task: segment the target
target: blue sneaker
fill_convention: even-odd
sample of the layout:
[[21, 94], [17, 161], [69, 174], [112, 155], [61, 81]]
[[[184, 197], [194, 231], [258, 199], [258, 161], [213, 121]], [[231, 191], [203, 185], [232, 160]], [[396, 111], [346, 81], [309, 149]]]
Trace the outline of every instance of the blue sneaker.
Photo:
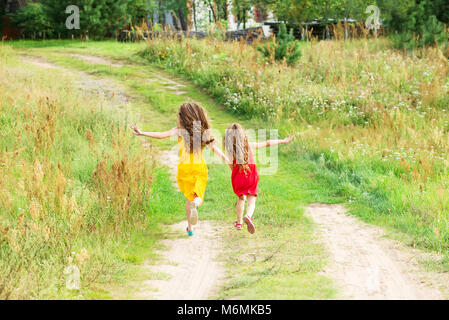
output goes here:
[[189, 229], [187, 227], [186, 230], [189, 237], [190, 235], [190, 237], [194, 235], [193, 229], [192, 231], [187, 230]]

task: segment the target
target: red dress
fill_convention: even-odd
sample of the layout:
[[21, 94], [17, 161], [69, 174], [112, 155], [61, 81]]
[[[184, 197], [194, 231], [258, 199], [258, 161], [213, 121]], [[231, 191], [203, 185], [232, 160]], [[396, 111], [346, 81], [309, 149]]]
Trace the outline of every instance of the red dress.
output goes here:
[[251, 150], [249, 150], [249, 170], [240, 170], [240, 167], [236, 163], [235, 158], [233, 164], [233, 169], [231, 179], [234, 192], [239, 197], [243, 195], [249, 195], [258, 196], [258, 188], [259, 176], [254, 160]]

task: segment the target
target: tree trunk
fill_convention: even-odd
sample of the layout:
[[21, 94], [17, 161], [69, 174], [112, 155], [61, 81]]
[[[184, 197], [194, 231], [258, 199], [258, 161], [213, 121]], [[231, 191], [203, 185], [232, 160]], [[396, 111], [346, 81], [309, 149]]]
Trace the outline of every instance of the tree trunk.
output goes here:
[[349, 10], [349, 0], [346, 1], [346, 7], [345, 20], [344, 29], [345, 35], [345, 39], [346, 41], [349, 37], [348, 28]]
[[246, 11], [244, 8], [243, 13], [243, 29], [246, 29]]
[[211, 0], [208, 1], [210, 9], [212, 13], [213, 21], [215, 22], [217, 21], [216, 14], [214, 10], [214, 6]]
[[194, 0], [188, 0], [186, 1], [187, 13], [186, 21], [187, 25], [187, 31], [189, 31], [193, 29], [193, 20], [194, 20], [193, 16], [193, 12]]
[[198, 31], [197, 25], [196, 10], [196, 0], [191, 1], [193, 2], [193, 18], [195, 31]]
[[185, 31], [187, 31], [188, 27], [187, 28], [187, 23], [183, 9], [180, 6], [178, 9], [178, 15], [182, 30]]
[[326, 24], [323, 33], [323, 39], [329, 40], [329, 30], [328, 26], [329, 18], [329, 2], [327, 1], [326, 0], [325, 5], [324, 20]]

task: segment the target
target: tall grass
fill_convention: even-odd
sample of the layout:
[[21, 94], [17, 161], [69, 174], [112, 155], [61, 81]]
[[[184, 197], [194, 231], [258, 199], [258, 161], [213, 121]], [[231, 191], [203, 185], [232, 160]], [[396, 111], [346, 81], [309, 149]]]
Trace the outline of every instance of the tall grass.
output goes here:
[[267, 63], [254, 47], [242, 42], [228, 43], [208, 39], [202, 40], [184, 39], [180, 40], [156, 39], [148, 41], [147, 48], [140, 54], [151, 62], [185, 75], [214, 95], [230, 111], [245, 117], [260, 117], [279, 127], [281, 133], [302, 130], [297, 149], [299, 154], [316, 164], [317, 173], [329, 182], [333, 193], [362, 205], [365, 209], [356, 211], [368, 220], [393, 226], [412, 235], [414, 244], [446, 252], [449, 248], [449, 186], [446, 179], [449, 167], [448, 146], [449, 63], [439, 49], [427, 48], [418, 56], [394, 50], [389, 40], [380, 38], [368, 40], [311, 42], [303, 45], [303, 56], [299, 64], [293, 67], [277, 63]]
[[58, 71], [36, 72], [16, 61], [12, 50], [6, 46], [0, 46], [0, 299], [59, 298], [69, 297], [80, 292], [71, 293], [66, 289], [64, 271], [71, 261], [81, 270], [81, 293], [87, 293], [95, 289], [99, 283], [109, 279], [123, 267], [115, 251], [122, 240], [129, 236], [131, 231], [142, 230], [146, 224], [145, 214], [149, 209], [153, 169], [150, 153], [142, 151], [138, 143], [132, 139], [119, 119], [125, 116], [117, 110], [109, 110], [105, 102], [96, 97], [79, 94]]

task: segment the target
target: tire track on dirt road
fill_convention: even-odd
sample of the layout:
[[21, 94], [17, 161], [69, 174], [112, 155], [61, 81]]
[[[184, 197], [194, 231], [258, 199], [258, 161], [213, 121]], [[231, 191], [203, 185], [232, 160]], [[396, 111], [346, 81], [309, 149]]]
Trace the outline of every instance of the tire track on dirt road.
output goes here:
[[[306, 212], [317, 224], [320, 235], [328, 251], [330, 258], [324, 273], [335, 281], [342, 293], [344, 299], [366, 299], [399, 300], [443, 299], [442, 291], [447, 289], [449, 279], [447, 275], [424, 271], [418, 260], [428, 258], [421, 250], [409, 248], [391, 239], [385, 238], [385, 233], [381, 228], [366, 224], [354, 217], [347, 214], [345, 209], [340, 205], [313, 204], [306, 208]], [[446, 288], [440, 285], [445, 284]]]
[[[136, 296], [141, 299], [184, 300], [203, 300], [212, 298], [217, 294], [225, 276], [223, 264], [217, 260], [223, 248], [221, 236], [223, 232], [223, 226], [213, 222], [200, 220], [195, 229], [195, 236], [187, 237], [185, 229], [187, 223], [183, 222], [168, 226], [166, 235], [168, 238], [161, 241], [165, 249], [158, 251], [161, 258], [156, 264], [152, 264], [148, 261], [144, 263], [143, 270], [151, 278], [134, 285], [138, 290]], [[117, 81], [100, 77], [95, 77], [85, 72], [75, 70], [60, 66], [40, 57], [23, 55], [19, 58], [24, 62], [32, 64], [41, 68], [59, 70], [67, 74], [72, 75], [77, 79], [73, 84], [74, 88], [93, 94], [102, 94], [107, 101], [117, 106], [124, 106], [133, 99], [125, 93], [126, 89]], [[161, 164], [168, 166], [172, 182], [177, 189], [176, 176], [178, 156], [175, 149], [159, 151], [157, 157]], [[167, 90], [167, 94], [185, 94], [181, 89], [184, 85], [166, 77], [158, 75], [153, 78], [145, 80], [161, 82]], [[106, 58], [81, 54], [72, 54], [76, 58], [83, 59], [86, 63], [109, 65], [113, 67], [120, 67], [127, 64], [110, 61]], [[148, 141], [143, 140], [144, 147], [149, 147]]]
[[[333, 280], [342, 293], [340, 298], [349, 299], [440, 299], [449, 297], [449, 274], [424, 271], [418, 260], [429, 258], [427, 254], [419, 250], [406, 247], [396, 241], [385, 238], [383, 229], [362, 222], [358, 219], [347, 214], [345, 209], [339, 205], [312, 204], [306, 208], [306, 213], [318, 226], [318, 234], [327, 249], [329, 256], [329, 262], [323, 273]], [[167, 239], [163, 240], [164, 249], [159, 251], [161, 258], [156, 264], [145, 263], [144, 269], [150, 277], [137, 284], [139, 290], [137, 297], [143, 299], [206, 299], [215, 297], [225, 278], [224, 265], [217, 259], [223, 248], [223, 226], [211, 221], [200, 221], [195, 237], [188, 238], [185, 234], [185, 222], [167, 226]], [[160, 151], [158, 160], [168, 166], [173, 183], [177, 187], [175, 182], [177, 158], [176, 149]], [[182, 91], [183, 84], [159, 75], [144, 80], [151, 82], [157, 81], [167, 89], [167, 94], [186, 94]], [[100, 57], [77, 53], [76, 57], [92, 64], [104, 64], [113, 67], [120, 67], [127, 64]], [[49, 68], [60, 68], [43, 60], [35, 60], [33, 64]], [[108, 83], [106, 92], [119, 89]], [[88, 73], [78, 73], [87, 79], [92, 78]], [[99, 79], [95, 78], [97, 82], [90, 83], [103, 86]]]
[[[385, 233], [381, 228], [366, 224], [358, 219], [347, 214], [343, 206], [314, 204], [307, 207], [306, 212], [318, 226], [320, 231], [319, 235], [327, 247], [330, 258], [325, 274], [335, 281], [341, 292], [341, 298], [350, 299], [441, 299], [446, 297], [442, 292], [448, 293], [449, 275], [433, 272], [425, 272], [418, 260], [429, 258], [422, 251], [406, 247], [398, 242], [384, 237]], [[220, 228], [207, 221], [203, 221], [193, 239], [184, 238], [165, 241], [170, 250], [161, 252], [166, 263], [153, 268], [154, 273], [163, 271], [171, 275], [171, 280], [155, 280], [147, 282], [159, 290], [156, 297], [164, 299], [204, 299], [211, 296], [223, 277], [224, 273], [222, 266], [215, 261], [222, 241], [216, 234], [224, 234]], [[159, 81], [173, 94], [184, 94], [182, 83], [156, 74], [154, 80]], [[174, 182], [176, 171], [177, 155], [175, 151], [163, 151], [162, 160], [169, 168]], [[186, 233], [182, 223], [169, 227], [177, 234]], [[85, 61], [100, 61], [97, 59], [84, 55]], [[113, 61], [103, 60], [113, 66]]]

